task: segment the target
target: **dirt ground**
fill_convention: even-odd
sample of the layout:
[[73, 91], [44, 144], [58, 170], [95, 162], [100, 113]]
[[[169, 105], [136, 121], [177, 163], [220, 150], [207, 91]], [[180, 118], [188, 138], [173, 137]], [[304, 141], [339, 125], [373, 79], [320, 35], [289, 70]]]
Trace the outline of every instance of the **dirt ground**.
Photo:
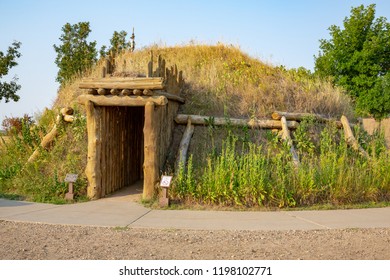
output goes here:
[[188, 260], [193, 259], [202, 260], [221, 259], [225, 260], [232, 259], [268, 259], [272, 260], [287, 259], [312, 259], [316, 260], [327, 259], [337, 260], [348, 259], [390, 259], [390, 229], [358, 229], [336, 230], [284, 231], [202, 231], [194, 230], [113, 228], [53, 225], [18, 222], [0, 221], [0, 259], [6, 260], [25, 259], [51, 260], [56, 259], [80, 259], [101, 260], [119, 259], [142, 260], [156, 259], [169, 260], [181, 259]]

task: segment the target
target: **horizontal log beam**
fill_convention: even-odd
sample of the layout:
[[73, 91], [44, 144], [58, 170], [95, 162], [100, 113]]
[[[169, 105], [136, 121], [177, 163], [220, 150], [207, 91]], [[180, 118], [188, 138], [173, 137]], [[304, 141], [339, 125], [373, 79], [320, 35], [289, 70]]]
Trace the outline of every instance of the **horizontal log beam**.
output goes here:
[[85, 104], [85, 102], [89, 101], [93, 102], [95, 106], [145, 106], [147, 102], [151, 102], [157, 105], [162, 106], [168, 104], [168, 99], [163, 96], [114, 96], [110, 95], [106, 96], [92, 95], [84, 95], [86, 94], [78, 96], [77, 101], [81, 104]]
[[[243, 119], [232, 118], [228, 119], [219, 117], [214, 117], [214, 121], [213, 124], [219, 126], [227, 125], [228, 124], [234, 126], [247, 126], [255, 128], [274, 129], [282, 129], [282, 125], [280, 120], [276, 120], [262, 119], [261, 120]], [[209, 116], [191, 115], [182, 114], [178, 114], [175, 119], [176, 123], [181, 124], [187, 124], [189, 118], [193, 125], [204, 125], [208, 124], [208, 120], [212, 117]], [[295, 129], [298, 127], [298, 123], [295, 121], [287, 121], [287, 125], [289, 129]]]
[[158, 95], [164, 96], [166, 97], [170, 100], [178, 101], [179, 102], [184, 104], [185, 103], [185, 99], [182, 97], [174, 94], [159, 90], [157, 90], [153, 92], [155, 93], [153, 94]]
[[319, 114], [309, 113], [302, 113], [290, 112], [274, 111], [272, 114], [272, 119], [276, 120], [280, 120], [284, 115], [286, 118], [286, 120], [297, 120], [299, 121], [307, 117], [313, 117], [320, 120], [325, 120], [327, 121], [332, 120], [324, 116]]
[[286, 119], [287, 120], [302, 121], [304, 118], [311, 117], [321, 122], [328, 122], [332, 121], [335, 122], [338, 128], [342, 128], [342, 125], [340, 121], [331, 118], [327, 118], [326, 116], [318, 114], [310, 113], [296, 113], [286, 112], [276, 111], [272, 113], [272, 119], [276, 120], [280, 120], [283, 115]]
[[79, 84], [79, 88], [84, 89], [164, 89], [164, 81], [160, 76], [155, 78], [110, 78], [90, 79], [86, 79], [82, 80]]

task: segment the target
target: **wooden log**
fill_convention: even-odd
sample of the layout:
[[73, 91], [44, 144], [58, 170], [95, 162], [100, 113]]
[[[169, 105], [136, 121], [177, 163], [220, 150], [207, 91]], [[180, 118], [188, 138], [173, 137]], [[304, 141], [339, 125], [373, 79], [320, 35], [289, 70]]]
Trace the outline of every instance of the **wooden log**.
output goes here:
[[[97, 84], [102, 83], [113, 84], [117, 83], [122, 85], [127, 84], [136, 85], [140, 85], [149, 84], [156, 85], [164, 83], [164, 79], [161, 77], [155, 77], [135, 76], [111, 76], [113, 77], [99, 78], [84, 78], [80, 81], [79, 85], [87, 86], [89, 84]], [[93, 87], [87, 87], [90, 88], [95, 88]]]
[[155, 189], [158, 185], [159, 171], [158, 165], [157, 148], [157, 144], [156, 125], [154, 124], [155, 106], [153, 102], [147, 102], [145, 106], [145, 115], [143, 132], [144, 134], [144, 180], [143, 195], [143, 199], [148, 200], [152, 199], [154, 195]]
[[131, 90], [127, 89], [123, 89], [121, 92], [122, 95], [125, 96], [131, 95]]
[[121, 93], [121, 90], [114, 88], [112, 89], [110, 89], [110, 93], [113, 95], [117, 95]]
[[282, 116], [281, 118], [282, 130], [282, 139], [288, 144], [290, 148], [290, 152], [292, 156], [292, 158], [294, 165], [298, 167], [300, 164], [298, 156], [293, 145], [293, 144], [288, 127], [286, 117]]
[[185, 103], [185, 99], [182, 97], [178, 95], [169, 93], [165, 91], [157, 90], [154, 91], [155, 95], [159, 95], [167, 97], [170, 100], [177, 101], [183, 104]]
[[45, 135], [41, 141], [40, 146], [40, 147], [35, 150], [32, 154], [27, 161], [27, 163], [30, 163], [36, 160], [39, 155], [40, 155], [41, 149], [48, 149], [51, 145], [57, 136], [58, 134], [58, 124], [60, 123], [61, 117], [59, 114], [56, 119], [56, 121], [53, 127], [49, 133]]
[[87, 92], [87, 94], [96, 95], [98, 94], [96, 89], [88, 89]]
[[158, 55], [157, 62], [157, 67], [155, 71], [153, 72], [153, 76], [156, 77], [162, 77], [160, 76], [161, 68], [161, 55]]
[[113, 65], [112, 63], [113, 59], [111, 55], [110, 55], [105, 59], [104, 64], [105, 69], [106, 67], [106, 74], [112, 74], [113, 72]]
[[112, 130], [114, 126], [113, 123], [113, 107], [103, 107], [106, 111], [106, 121], [105, 119], [106, 126], [105, 131], [106, 129], [106, 137], [108, 137], [105, 142], [106, 156], [105, 163], [106, 167], [106, 171], [105, 177], [106, 175], [106, 180], [105, 194], [111, 193], [112, 191], [112, 171], [113, 161], [112, 163], [113, 157], [111, 152], [114, 148], [114, 147], [112, 139]]
[[274, 111], [271, 116], [272, 116], [272, 119], [276, 120], [280, 120], [283, 116], [287, 119], [285, 120], [295, 120], [299, 121], [307, 117], [313, 117], [317, 119], [324, 120], [329, 120], [329, 119], [322, 115], [311, 113], [304, 113], [288, 112]]
[[111, 96], [113, 95], [106, 96], [84, 95], [80, 95], [77, 99], [80, 104], [90, 101], [94, 103], [95, 105], [100, 106], [145, 106], [147, 102], [151, 102], [156, 105], [160, 105], [160, 106], [168, 104], [168, 99], [163, 96]]
[[35, 161], [38, 156], [39, 156], [41, 148], [42, 149], [49, 149], [52, 144], [57, 136], [58, 134], [58, 126], [62, 118], [65, 122], [73, 122], [75, 118], [75, 117], [71, 115], [74, 113], [73, 109], [70, 107], [65, 107], [60, 110], [61, 115], [56, 116], [56, 121], [53, 127], [49, 133], [45, 135], [41, 141], [40, 146], [40, 148], [37, 148], [32, 154], [27, 161], [29, 163]]
[[[255, 128], [272, 129], [276, 128], [281, 130], [282, 126], [281, 121], [275, 120], [263, 119], [261, 120], [243, 119], [230, 118], [227, 122], [226, 118], [216, 117], [212, 119], [214, 120], [213, 124], [219, 126], [227, 125], [228, 124], [234, 126], [242, 127], [243, 126], [247, 126]], [[194, 115], [178, 114], [175, 119], [176, 123], [181, 124], [187, 124], [188, 119], [190, 118], [193, 125], [206, 125], [208, 121], [211, 117], [207, 116]], [[289, 129], [295, 129], [298, 127], [298, 123], [295, 121], [287, 121], [287, 125]]]
[[119, 145], [118, 128], [119, 130], [118, 124], [120, 119], [119, 116], [118, 107], [114, 108], [115, 112], [114, 125], [113, 124], [114, 130], [112, 137], [112, 141], [115, 143], [114, 148], [111, 152], [113, 153], [114, 163], [111, 167], [113, 170], [113, 179], [112, 177], [113, 183], [113, 188], [112, 192], [118, 189], [118, 179], [119, 159]]
[[65, 107], [61, 109], [60, 112], [63, 116], [68, 115], [73, 115], [74, 111], [73, 108], [69, 107]]
[[143, 95], [148, 96], [152, 96], [153, 95], [153, 91], [149, 89], [144, 89], [143, 91]]
[[178, 85], [181, 89], [182, 88], [184, 84], [183, 71], [179, 71], [178, 80]]
[[276, 111], [272, 113], [272, 119], [276, 120], [280, 120], [282, 116], [285, 116], [286, 120], [302, 121], [304, 118], [311, 117], [321, 122], [327, 122], [334, 121], [336, 124], [338, 128], [342, 128], [342, 125], [340, 121], [334, 119], [328, 118], [325, 116], [320, 114], [308, 113], [296, 113]]
[[164, 89], [163, 79], [161, 77], [141, 78], [116, 77], [115, 77], [109, 78], [95, 79], [85, 79], [80, 82], [79, 88], [84, 89], [92, 88], [117, 89]]
[[101, 110], [101, 140], [102, 138], [101, 145], [101, 197], [104, 197], [106, 194], [106, 183], [107, 176], [106, 166], [107, 168], [106, 161], [106, 157], [107, 151], [105, 145], [108, 139], [106, 132], [106, 111], [107, 107], [102, 107]]
[[160, 77], [161, 77], [165, 79], [166, 79], [166, 63], [165, 59], [162, 59], [159, 66], [161, 70], [160, 71]]
[[134, 95], [138, 96], [142, 95], [143, 91], [139, 89], [134, 89], [133, 92]]
[[350, 125], [348, 120], [346, 116], [343, 115], [340, 120], [343, 126], [344, 132], [344, 136], [346, 141], [348, 145], [354, 149], [354, 150], [359, 152], [362, 155], [367, 158], [370, 158], [369, 154], [360, 146], [358, 142], [354, 136]]
[[103, 66], [102, 68], [101, 77], [104, 78], [105, 78], [107, 73], [107, 69], [106, 66]]
[[194, 130], [194, 125], [191, 124], [191, 120], [189, 117], [186, 129], [183, 134], [183, 136], [181, 140], [178, 152], [176, 159], [175, 168], [175, 174], [177, 175], [179, 171], [180, 166], [184, 166], [186, 165], [188, 149], [189, 147], [190, 141], [192, 137]]
[[85, 173], [88, 181], [87, 194], [90, 199], [97, 199], [101, 197], [101, 139], [100, 130], [100, 115], [101, 109], [95, 107], [93, 103], [88, 100], [85, 105], [87, 116], [88, 149], [87, 164]]
[[148, 77], [153, 77], [153, 53], [151, 50], [150, 55], [151, 57], [149, 62], [148, 65]]
[[104, 95], [108, 94], [108, 91], [106, 89], [102, 88], [98, 88], [97, 91], [98, 94], [100, 95]]
[[[54, 140], [58, 134], [58, 132], [57, 125], [54, 125], [51, 131], [46, 135], [45, 135], [40, 144], [40, 147], [44, 149], [47, 149], [48, 147]], [[38, 147], [29, 158], [27, 161], [29, 163], [35, 161], [40, 154], [40, 150]]]
[[64, 121], [67, 122], [73, 122], [75, 119], [75, 117], [71, 115], [64, 115], [63, 118]]

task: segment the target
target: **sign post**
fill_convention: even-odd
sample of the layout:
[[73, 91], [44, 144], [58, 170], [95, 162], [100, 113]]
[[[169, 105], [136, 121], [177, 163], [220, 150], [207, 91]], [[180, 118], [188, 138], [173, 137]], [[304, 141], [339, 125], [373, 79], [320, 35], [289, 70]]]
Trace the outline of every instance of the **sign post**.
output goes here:
[[162, 191], [159, 202], [161, 207], [164, 207], [169, 206], [168, 189], [170, 186], [172, 178], [172, 176], [162, 176], [160, 183], [160, 187], [162, 188]]
[[73, 183], [77, 181], [78, 175], [76, 174], [67, 174], [64, 181], [68, 183], [68, 193], [65, 194], [65, 199], [68, 200], [73, 200], [74, 198], [74, 194]]

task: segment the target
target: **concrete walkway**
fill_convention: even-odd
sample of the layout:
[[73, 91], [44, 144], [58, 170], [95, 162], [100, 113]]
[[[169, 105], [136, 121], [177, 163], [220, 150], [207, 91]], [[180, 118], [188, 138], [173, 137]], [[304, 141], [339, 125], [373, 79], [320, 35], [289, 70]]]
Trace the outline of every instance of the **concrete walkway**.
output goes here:
[[296, 211], [254, 212], [214, 211], [168, 210], [151, 210], [134, 201], [134, 195], [129, 195], [125, 193], [119, 193], [111, 197], [89, 202], [75, 204], [59, 205], [25, 202], [0, 199], [0, 220], [33, 222], [55, 224], [118, 227], [175, 229], [229, 230], [303, 230], [326, 229], [364, 228], [390, 228], [390, 207], [384, 208], [379, 208], [344, 210]]

